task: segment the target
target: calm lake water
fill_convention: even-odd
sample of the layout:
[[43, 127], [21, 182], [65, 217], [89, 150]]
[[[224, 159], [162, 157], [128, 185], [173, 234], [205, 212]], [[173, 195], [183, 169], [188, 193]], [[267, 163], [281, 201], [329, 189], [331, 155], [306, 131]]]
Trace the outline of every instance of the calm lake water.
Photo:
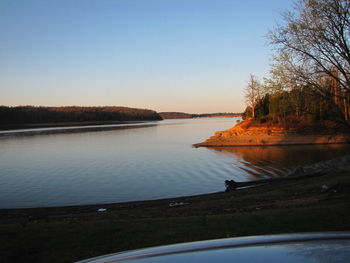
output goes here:
[[347, 154], [350, 149], [349, 145], [289, 146], [210, 148], [193, 148], [192, 144], [205, 140], [216, 131], [228, 129], [236, 123], [236, 119], [232, 118], [211, 119], [169, 120], [132, 126], [109, 125], [104, 127], [96, 127], [80, 128], [68, 130], [64, 128], [46, 129], [32, 129], [22, 133], [9, 133], [0, 135], [0, 208], [39, 207], [105, 203], [165, 198], [221, 191], [225, 189], [224, 182], [227, 178], [239, 181], [255, 180], [260, 178], [280, 176], [286, 174], [298, 165], [307, 164]]

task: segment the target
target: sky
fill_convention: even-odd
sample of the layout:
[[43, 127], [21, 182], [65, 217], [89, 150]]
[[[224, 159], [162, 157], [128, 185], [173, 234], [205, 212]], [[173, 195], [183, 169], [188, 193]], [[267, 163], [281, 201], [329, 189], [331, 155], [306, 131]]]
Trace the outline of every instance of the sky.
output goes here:
[[70, 105], [93, 106], [113, 105], [152, 109], [158, 111], [177, 111], [193, 113], [230, 112], [241, 112], [245, 109], [244, 91], [250, 73], [262, 78], [268, 74], [272, 47], [268, 45], [266, 35], [281, 19], [281, 12], [291, 9], [293, 0], [285, 0], [106, 0], [0, 0], [0, 105], [13, 106], [21, 105], [62, 106]]

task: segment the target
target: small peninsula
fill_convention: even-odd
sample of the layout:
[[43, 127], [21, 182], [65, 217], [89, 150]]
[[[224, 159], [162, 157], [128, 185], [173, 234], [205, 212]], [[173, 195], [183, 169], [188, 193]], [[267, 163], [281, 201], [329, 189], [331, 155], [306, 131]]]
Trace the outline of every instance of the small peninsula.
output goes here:
[[216, 132], [215, 135], [203, 142], [193, 145], [197, 147], [243, 146], [257, 146], [280, 145], [291, 145], [314, 144], [345, 143], [349, 143], [350, 141], [349, 127], [330, 121], [325, 121], [314, 123], [304, 122], [294, 123], [290, 121], [276, 124], [270, 122], [268, 123], [261, 123], [250, 120], [246, 120], [239, 123], [235, 126], [225, 131]]
[[249, 146], [282, 145], [320, 144], [341, 143], [350, 143], [350, 90], [344, 87], [338, 77], [340, 73], [336, 70], [331, 74], [321, 73], [313, 83], [300, 79], [291, 78], [283, 64], [277, 68], [272, 68], [270, 72], [270, 78], [265, 78], [263, 83], [259, 81], [257, 77], [251, 75], [245, 90], [246, 108], [242, 116], [243, 121], [228, 130], [219, 132], [204, 142], [195, 144], [196, 147], [203, 146], [209, 147], [214, 146]]

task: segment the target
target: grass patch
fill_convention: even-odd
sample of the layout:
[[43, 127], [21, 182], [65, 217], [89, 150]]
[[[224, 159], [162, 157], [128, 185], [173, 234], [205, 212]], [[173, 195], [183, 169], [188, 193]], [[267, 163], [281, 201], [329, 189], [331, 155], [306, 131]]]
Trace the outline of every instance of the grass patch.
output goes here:
[[32, 222], [25, 226], [18, 223], [4, 223], [0, 225], [0, 256], [3, 262], [53, 262], [72, 262], [87, 258], [115, 252], [139, 248], [183, 242], [252, 235], [298, 232], [350, 230], [350, 217], [348, 213], [350, 206], [347, 202], [339, 203], [335, 201], [323, 203], [312, 207], [297, 207], [278, 209], [270, 209], [219, 215], [204, 215], [198, 216], [124, 220], [117, 219], [103, 220], [88, 220], [77, 222], [51, 221], [44, 221]]

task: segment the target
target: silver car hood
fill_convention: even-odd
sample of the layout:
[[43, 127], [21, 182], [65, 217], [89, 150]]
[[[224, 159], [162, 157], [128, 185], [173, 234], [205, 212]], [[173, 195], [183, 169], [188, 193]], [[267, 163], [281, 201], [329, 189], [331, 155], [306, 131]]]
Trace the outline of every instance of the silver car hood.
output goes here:
[[298, 262], [305, 263], [311, 263], [350, 262], [350, 232], [324, 232], [320, 233], [306, 233], [244, 237], [213, 240], [185, 243], [155, 247], [124, 252], [106, 255], [77, 262], [79, 263], [111, 263], [118, 262], [139, 263], [174, 263], [189, 262], [214, 263], [218, 262], [223, 263], [231, 262], [248, 263], [266, 263], [275, 262], [294, 263]]

